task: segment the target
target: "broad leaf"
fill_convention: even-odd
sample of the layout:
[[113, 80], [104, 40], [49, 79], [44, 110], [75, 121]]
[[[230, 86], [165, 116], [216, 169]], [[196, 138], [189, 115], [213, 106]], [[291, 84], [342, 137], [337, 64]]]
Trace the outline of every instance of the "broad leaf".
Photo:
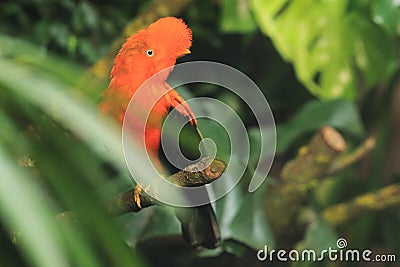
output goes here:
[[[322, 251], [331, 249], [336, 250], [338, 249], [337, 244], [337, 238], [336, 234], [330, 226], [324, 221], [314, 213], [310, 211], [309, 217], [312, 217], [311, 221], [306, 230], [304, 239], [296, 248], [300, 255], [305, 257], [305, 260], [300, 260], [293, 265], [297, 267], [304, 266], [321, 266], [316, 263], [319, 262], [323, 259], [328, 262], [329, 260], [327, 252], [322, 255]], [[311, 253], [303, 253], [303, 251], [310, 251]], [[311, 257], [311, 260], [308, 260], [308, 257]], [[315, 260], [313, 260], [314, 254], [315, 256]]]
[[219, 221], [223, 239], [231, 239], [239, 241], [256, 250], [260, 249], [266, 244], [271, 247], [274, 247], [275, 242], [265, 212], [264, 203], [265, 192], [266, 186], [263, 186], [253, 193], [244, 192], [240, 186], [236, 186], [230, 193], [216, 203]]
[[371, 87], [386, 80], [389, 74], [393, 73], [398, 48], [396, 39], [389, 36], [366, 16], [359, 14], [357, 10], [349, 11], [348, 6], [348, 1], [342, 0], [333, 1], [295, 0], [278, 0], [274, 1], [262, 0], [251, 0], [251, 6], [259, 26], [263, 32], [271, 38], [278, 51], [285, 59], [293, 64], [298, 78], [306, 87], [312, 93], [320, 98], [329, 99], [344, 97], [351, 99], [356, 98], [359, 92], [357, 90], [359, 82], [364, 83]]
[[380, 0], [378, 1], [373, 1], [372, 7], [373, 17], [374, 22], [383, 27], [389, 34], [394, 35], [400, 35], [400, 1], [396, 0]]
[[[345, 100], [336, 100], [332, 101], [312, 101], [303, 106], [289, 122], [277, 126], [277, 146], [276, 153], [279, 154], [286, 150], [297, 138], [306, 133], [313, 131], [315, 131], [324, 126], [330, 126], [359, 137], [364, 136], [364, 128], [358, 111], [355, 105], [351, 101]], [[257, 147], [259, 140], [258, 129], [250, 129], [249, 132], [252, 147]], [[267, 135], [262, 137], [265, 143], [271, 138]], [[254, 156], [250, 158], [254, 160]]]

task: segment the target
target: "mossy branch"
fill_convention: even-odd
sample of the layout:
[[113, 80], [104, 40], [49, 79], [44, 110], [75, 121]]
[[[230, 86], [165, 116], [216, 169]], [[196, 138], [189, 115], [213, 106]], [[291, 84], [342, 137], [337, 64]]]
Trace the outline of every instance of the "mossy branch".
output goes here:
[[[176, 173], [166, 178], [167, 181], [179, 186], [199, 186], [207, 184], [219, 178], [226, 168], [226, 164], [220, 160], [208, 158], [207, 157], [200, 160], [198, 163], [191, 165], [184, 170]], [[107, 199], [101, 203], [108, 214], [115, 217], [132, 212], [138, 212], [144, 208], [155, 205], [159, 203], [147, 194], [137, 185], [135, 188]], [[64, 227], [74, 226], [78, 229], [81, 229], [83, 224], [79, 217], [72, 211], [67, 211], [57, 215], [57, 217], [64, 225]], [[205, 165], [207, 168], [203, 169]]]
[[[279, 183], [271, 188], [271, 190], [267, 196], [267, 213], [270, 214], [270, 222], [275, 234], [281, 238], [290, 237], [302, 224], [300, 216], [301, 207], [309, 191], [316, 186], [319, 179], [335, 174], [357, 162], [370, 153], [375, 147], [375, 137], [372, 136], [366, 139], [361, 145], [351, 152], [347, 154], [343, 153], [346, 146], [344, 140], [338, 132], [329, 127], [324, 127], [313, 137], [309, 144], [299, 149], [298, 155], [292, 160], [286, 163], [282, 169]], [[400, 184], [395, 184], [385, 187], [374, 192], [365, 194], [357, 197], [350, 201], [342, 203], [326, 209], [322, 213], [323, 218], [332, 226], [336, 227], [349, 222], [363, 214], [374, 211], [378, 211], [395, 207], [400, 206]]]
[[373, 193], [369, 193], [359, 196], [348, 202], [342, 203], [329, 208], [325, 209], [322, 214], [325, 219], [330, 225], [334, 226], [338, 226], [342, 224], [347, 223], [363, 214], [373, 211], [378, 211], [398, 206], [400, 206], [400, 184], [394, 184], [382, 188]]
[[[189, 166], [182, 171], [176, 173], [164, 179], [178, 186], [191, 187], [199, 186], [207, 184], [215, 180], [222, 175], [226, 167], [225, 163], [219, 160], [206, 157], [202, 159], [197, 163]], [[157, 204], [157, 201], [152, 198], [143, 190], [138, 185], [135, 188], [110, 198], [105, 201], [104, 204], [108, 213], [117, 216], [131, 212], [137, 212], [144, 208]]]
[[376, 137], [372, 135], [372, 136], [368, 137], [364, 142], [353, 151], [350, 153], [337, 158], [329, 167], [327, 171], [326, 176], [332, 175], [335, 174], [340, 171], [347, 168], [353, 164], [357, 162], [366, 156], [375, 148], [376, 142]]
[[[372, 136], [366, 139], [359, 147], [347, 154], [344, 153], [346, 146], [345, 142], [340, 134], [332, 128], [328, 127], [323, 127], [312, 139], [308, 145], [300, 148], [297, 156], [292, 160], [286, 163], [282, 169], [279, 182], [278, 184], [272, 187], [267, 197], [266, 210], [269, 215], [271, 225], [278, 237], [285, 237], [291, 235], [290, 230], [296, 231], [296, 227], [291, 227], [296, 222], [303, 203], [305, 201], [310, 190], [316, 186], [321, 178], [335, 174], [357, 162], [370, 153], [375, 146], [375, 137]], [[371, 210], [382, 209], [396, 204], [399, 197], [394, 189], [390, 187], [385, 191], [380, 191], [375, 194], [368, 194], [355, 199], [354, 202], [346, 203], [330, 208], [324, 211], [324, 216], [332, 225], [336, 225], [352, 219], [360, 214]], [[301, 221], [298, 226], [301, 227]]]
[[270, 219], [271, 227], [278, 236], [284, 236], [289, 233], [288, 229], [294, 229], [292, 225], [309, 190], [317, 183], [320, 178], [324, 176], [331, 163], [345, 150], [346, 146], [345, 142], [342, 137], [337, 131], [330, 127], [323, 127], [312, 139], [309, 144], [299, 149], [298, 155], [292, 160], [286, 163], [281, 172], [281, 177], [280, 181], [276, 186], [272, 187], [267, 196], [266, 209]]

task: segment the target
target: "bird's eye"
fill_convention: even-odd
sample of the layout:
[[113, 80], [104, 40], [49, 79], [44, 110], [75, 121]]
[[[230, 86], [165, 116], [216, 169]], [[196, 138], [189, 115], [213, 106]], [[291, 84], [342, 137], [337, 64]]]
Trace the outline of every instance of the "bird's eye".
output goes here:
[[150, 49], [146, 51], [146, 55], [149, 57], [153, 57], [154, 55], [154, 51]]

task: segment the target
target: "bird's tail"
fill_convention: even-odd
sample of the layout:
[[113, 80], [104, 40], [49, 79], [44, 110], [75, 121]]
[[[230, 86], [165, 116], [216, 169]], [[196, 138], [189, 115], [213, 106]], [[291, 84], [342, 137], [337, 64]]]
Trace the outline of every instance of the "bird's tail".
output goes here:
[[183, 237], [190, 243], [190, 245], [196, 248], [204, 248], [211, 249], [215, 248], [219, 245], [220, 241], [220, 232], [216, 218], [211, 204], [207, 204], [205, 205], [193, 208], [176, 208], [175, 212], [177, 217], [181, 223]]

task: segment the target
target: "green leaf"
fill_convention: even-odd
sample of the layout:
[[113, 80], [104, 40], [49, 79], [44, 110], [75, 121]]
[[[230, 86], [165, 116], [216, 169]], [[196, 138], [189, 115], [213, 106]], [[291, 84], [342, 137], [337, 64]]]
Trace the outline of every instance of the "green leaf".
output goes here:
[[[321, 255], [321, 250], [328, 250], [330, 246], [333, 249], [337, 249], [336, 242], [337, 242], [337, 238], [336, 234], [330, 226], [317, 215], [313, 212], [309, 211], [310, 213], [308, 217], [312, 217], [312, 222], [308, 226], [306, 230], [304, 239], [295, 249], [301, 254], [302, 251], [307, 250], [315, 251], [316, 259], [318, 259]], [[302, 266], [314, 266], [315, 261], [310, 261], [306, 260], [297, 262], [293, 265], [297, 267]], [[324, 253], [325, 259], [327, 259], [327, 253]]]
[[[256, 249], [262, 248], [267, 243], [270, 247], [274, 247], [274, 241], [273, 236], [266, 217], [264, 203], [265, 191], [260, 188], [260, 189], [244, 197], [239, 210], [232, 223], [231, 228], [234, 233], [233, 238], [242, 242]], [[265, 189], [266, 186], [262, 187]]]
[[397, 63], [391, 59], [396, 58], [397, 50], [393, 42], [389, 42], [387, 35], [375, 25], [369, 21], [362, 19], [361, 15], [357, 14], [353, 14], [348, 18], [353, 27], [354, 39], [354, 58], [357, 66], [363, 75], [364, 81], [369, 88], [374, 85], [379, 81], [385, 81], [389, 80], [391, 76], [397, 68]]
[[[7, 46], [14, 43], [20, 46], [25, 55], [27, 51], [32, 51], [30, 60], [25, 60], [9, 51], [1, 50], [0, 61], [1, 71], [0, 76], [1, 97], [0, 122], [5, 126], [0, 136], [1, 149], [7, 150], [8, 154], [0, 152], [0, 170], [4, 173], [0, 174], [0, 218], [13, 230], [21, 231], [21, 235], [16, 242], [23, 242], [21, 248], [31, 260], [31, 265], [42, 266], [99, 266], [101, 261], [105, 261], [114, 266], [136, 266], [141, 263], [124, 242], [120, 230], [99, 204], [106, 197], [105, 193], [115, 193], [115, 187], [110, 187], [111, 182], [107, 182], [101, 168], [104, 160], [115, 163], [115, 166], [125, 167], [121, 149], [120, 137], [113, 126], [107, 124], [99, 119], [95, 103], [81, 97], [71, 94], [69, 82], [62, 78], [70, 75], [58, 76], [53, 73], [60, 73], [60, 69], [52, 71], [34, 67], [42, 61], [56, 62], [55, 58], [49, 59], [32, 46], [26, 46], [21, 42], [13, 42], [11, 37]], [[82, 224], [77, 227], [72, 224], [60, 225], [65, 217], [59, 216], [61, 222], [56, 221], [56, 215], [65, 210], [72, 210]], [[29, 169], [23, 170], [9, 162], [15, 162], [27, 152], [36, 164]], [[70, 68], [58, 59], [66, 72], [74, 73], [77, 69], [72, 64]], [[125, 184], [132, 184], [129, 179]]]
[[397, 0], [380, 0], [372, 2], [372, 10], [373, 18], [374, 22], [384, 28], [389, 34], [393, 35], [400, 34], [400, 2]]
[[[370, 87], [386, 80], [388, 73], [392, 73], [398, 51], [397, 40], [383, 33], [366, 15], [359, 14], [359, 10], [350, 11], [347, 7], [349, 1], [341, 0], [334, 1], [294, 0], [278, 0], [274, 1], [252, 0], [251, 6], [257, 22], [261, 30], [271, 38], [278, 51], [285, 59], [293, 64], [298, 78], [309, 91], [318, 97], [324, 99], [344, 98], [353, 99], [358, 95], [357, 87], [359, 80], [367, 80]], [[379, 51], [381, 54], [379, 58], [373, 55]], [[380, 62], [386, 62], [385, 66]], [[365, 60], [359, 59], [363, 56]], [[382, 50], [382, 43], [385, 47]]]
[[127, 241], [132, 247], [139, 241], [155, 237], [175, 235], [181, 235], [181, 229], [179, 221], [178, 221], [172, 208], [162, 207], [151, 207], [153, 208], [143, 210], [139, 213], [125, 216], [123, 219], [125, 222], [126, 231], [129, 237]]
[[[49, 203], [43, 199], [43, 195], [34, 183], [30, 177], [20, 170], [13, 164], [9, 160], [0, 146], [0, 168], [1, 172], [0, 177], [0, 215], [11, 231], [13, 230], [22, 231], [21, 243], [23, 250], [28, 254], [24, 255], [30, 260], [34, 262], [36, 266], [52, 267], [53, 266], [69, 266], [63, 246], [59, 241], [60, 236], [54, 220], [49, 213], [50, 208]], [[40, 245], [35, 244], [40, 243]]]
[[[364, 134], [364, 128], [359, 113], [355, 104], [348, 100], [340, 99], [339, 100], [327, 101], [319, 101], [315, 100], [310, 102], [303, 106], [289, 122], [277, 126], [277, 144], [276, 153], [279, 154], [286, 150], [297, 138], [306, 133], [314, 131], [324, 126], [330, 126], [338, 129], [358, 137], [362, 137]], [[251, 141], [255, 146], [258, 142], [258, 129], [250, 129], [249, 132], [251, 139]], [[263, 136], [265, 142], [268, 142], [270, 136]]]
[[228, 161], [231, 154], [231, 145], [229, 137], [225, 129], [220, 125], [216, 122], [209, 119], [199, 119], [199, 128], [204, 138], [211, 138], [216, 145], [216, 156], [217, 158], [226, 162]]
[[[97, 119], [97, 113], [92, 104], [75, 98], [71, 95], [66, 93], [68, 87], [65, 84], [59, 83], [55, 80], [50, 78], [45, 79], [32, 72], [29, 68], [25, 68], [7, 60], [0, 59], [0, 66], [3, 70], [0, 74], [0, 82], [14, 92], [24, 99], [41, 108], [51, 116], [81, 137], [84, 141], [98, 153], [111, 160], [115, 157], [114, 162], [124, 162], [121, 147], [115, 126], [110, 128], [101, 123]], [[106, 144], [109, 150], [105, 151], [99, 144]], [[113, 153], [113, 158], [109, 155]]]
[[232, 222], [237, 214], [239, 213], [239, 210], [243, 201], [243, 197], [244, 197], [243, 193], [237, 185], [233, 190], [232, 190], [225, 196], [216, 202], [216, 209], [215, 209], [221, 231], [222, 237], [223, 239], [227, 239], [235, 234], [231, 227]]
[[58, 78], [68, 85], [77, 85], [84, 71], [83, 68], [64, 59], [46, 54], [44, 51], [24, 41], [5, 35], [0, 35], [0, 57], [6, 57], [26, 66], [30, 66], [33, 68], [45, 71], [48, 74]]
[[[233, 239], [257, 250], [261, 248], [266, 244], [269, 246], [274, 247], [275, 242], [265, 213], [264, 202], [266, 186], [261, 187], [253, 193], [244, 193], [240, 186], [236, 186], [230, 193], [216, 203], [218, 217], [223, 239]], [[234, 247], [228, 246], [232, 249]]]
[[336, 246], [337, 237], [335, 233], [331, 227], [324, 221], [320, 217], [316, 217], [314, 221], [310, 224], [306, 231], [304, 242], [301, 246], [305, 249], [313, 249], [317, 252], [319, 252], [330, 247], [335, 248]]
[[[216, 157], [221, 160], [228, 162], [231, 155], [231, 144], [230, 139], [226, 130], [219, 122], [206, 118], [200, 117], [196, 120], [198, 120], [198, 127], [200, 131], [204, 138], [210, 138], [215, 143], [216, 147]], [[217, 118], [218, 112], [213, 105], [206, 102], [201, 105], [192, 105], [191, 107], [195, 115], [198, 114], [202, 114], [206, 110], [210, 118]], [[178, 93], [186, 100], [190, 100], [196, 97], [190, 92], [188, 88], [184, 86], [181, 86], [177, 88]], [[232, 118], [226, 114], [225, 119], [228, 120]]]
[[222, 4], [221, 29], [225, 32], [232, 32], [243, 33], [252, 32], [256, 29], [256, 25], [249, 6], [249, 2], [245, 0], [224, 0]]

